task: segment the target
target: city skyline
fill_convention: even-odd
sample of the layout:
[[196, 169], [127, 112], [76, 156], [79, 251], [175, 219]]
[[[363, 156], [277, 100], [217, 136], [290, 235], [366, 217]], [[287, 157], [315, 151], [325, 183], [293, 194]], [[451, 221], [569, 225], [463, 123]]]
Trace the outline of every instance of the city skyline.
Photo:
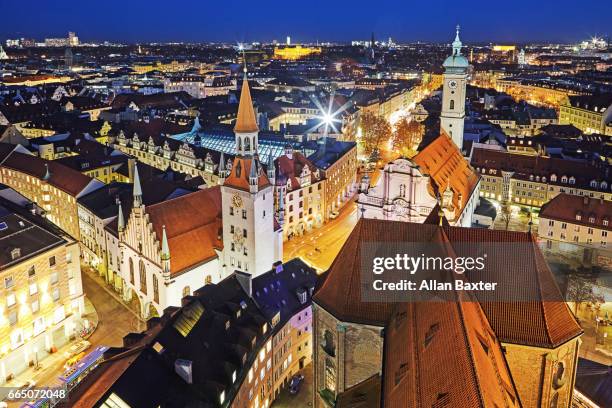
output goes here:
[[[300, 13], [289, 12], [276, 0], [255, 6], [241, 0], [231, 9], [216, 9], [214, 15], [209, 15], [210, 7], [193, 1], [182, 1], [169, 8], [143, 7], [142, 3], [124, 4], [114, 0], [105, 3], [108, 10], [121, 8], [122, 13], [112, 14], [98, 11], [95, 7], [68, 1], [60, 5], [28, 2], [33, 7], [25, 7], [23, 2], [3, 5], [4, 10], [14, 17], [0, 28], [0, 39], [20, 37], [42, 39], [48, 37], [64, 36], [69, 31], [76, 31], [84, 42], [114, 41], [127, 43], [148, 42], [270, 42], [274, 39], [282, 43], [287, 35], [295, 42], [348, 42], [352, 40], [368, 40], [374, 31], [377, 40], [385, 40], [390, 37], [399, 42], [446, 42], [457, 24], [462, 25], [462, 36], [466, 43], [511, 42], [539, 42], [574, 43], [595, 36], [609, 37], [606, 6], [603, 2], [590, 2], [589, 6], [575, 10], [569, 1], [565, 0], [525, 12], [530, 6], [529, 2], [521, 0], [510, 9], [504, 6], [493, 7], [480, 0], [469, 2], [440, 2], [440, 7], [431, 7], [427, 4], [407, 5], [395, 0], [377, 4], [376, 17], [369, 11], [370, 3], [357, 0], [352, 6], [315, 1]], [[36, 16], [28, 13], [35, 6]], [[568, 23], [574, 28], [568, 30]]]

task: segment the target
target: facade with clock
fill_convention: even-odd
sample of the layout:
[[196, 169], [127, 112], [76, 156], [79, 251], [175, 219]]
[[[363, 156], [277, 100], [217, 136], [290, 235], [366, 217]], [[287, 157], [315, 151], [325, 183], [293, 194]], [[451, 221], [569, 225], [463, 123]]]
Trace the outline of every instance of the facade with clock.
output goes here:
[[244, 81], [235, 129], [236, 157], [226, 163], [221, 155], [219, 174], [219, 185], [150, 205], [144, 205], [137, 167], [135, 168], [133, 205], [125, 215], [120, 204], [117, 220], [107, 227], [109, 234], [107, 245], [109, 256], [116, 261], [124, 301], [138, 301], [142, 318], [160, 315], [168, 306], [180, 306], [183, 298], [206, 284], [219, 282], [237, 270], [250, 273], [254, 278], [271, 270], [276, 262], [282, 259], [282, 225], [276, 220], [273, 189], [275, 178], [274, 165], [266, 173], [258, 159], [258, 130], [247, 81]]
[[444, 71], [442, 106], [440, 121], [441, 129], [449, 135], [460, 150], [463, 148], [463, 141], [465, 110], [466, 89], [469, 64], [467, 58], [461, 54], [462, 44], [459, 37], [459, 27], [457, 27], [457, 32], [455, 40], [452, 44], [453, 48], [452, 55], [447, 58], [444, 62]]

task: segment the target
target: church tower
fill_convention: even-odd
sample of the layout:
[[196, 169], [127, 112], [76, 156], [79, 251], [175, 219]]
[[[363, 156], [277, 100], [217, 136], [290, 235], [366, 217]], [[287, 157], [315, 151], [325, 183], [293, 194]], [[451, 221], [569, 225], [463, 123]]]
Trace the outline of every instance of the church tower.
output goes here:
[[456, 37], [452, 45], [453, 49], [452, 54], [443, 62], [444, 69], [443, 92], [441, 116], [441, 129], [445, 131], [452, 139], [461, 151], [463, 145], [463, 141], [465, 110], [466, 88], [469, 64], [466, 58], [461, 53], [462, 43], [459, 37], [459, 26], [457, 26]]
[[282, 258], [279, 241], [280, 234], [275, 230], [273, 185], [258, 159], [258, 127], [251, 97], [248, 81], [245, 74], [239, 104], [237, 119], [234, 127], [236, 155], [230, 170], [224, 170], [221, 188], [223, 231], [223, 273], [226, 275], [238, 270], [257, 276], [270, 270], [274, 262]]

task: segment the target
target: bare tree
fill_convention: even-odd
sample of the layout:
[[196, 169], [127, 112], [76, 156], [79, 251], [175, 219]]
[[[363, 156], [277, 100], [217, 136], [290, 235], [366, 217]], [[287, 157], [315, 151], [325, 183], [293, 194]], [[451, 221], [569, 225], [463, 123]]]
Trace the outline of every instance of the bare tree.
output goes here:
[[570, 302], [574, 302], [574, 314], [577, 314], [581, 306], [586, 303], [596, 304], [605, 302], [603, 296], [595, 293], [593, 289], [593, 283], [587, 279], [573, 274], [568, 277], [568, 283], [566, 295], [566, 300]]

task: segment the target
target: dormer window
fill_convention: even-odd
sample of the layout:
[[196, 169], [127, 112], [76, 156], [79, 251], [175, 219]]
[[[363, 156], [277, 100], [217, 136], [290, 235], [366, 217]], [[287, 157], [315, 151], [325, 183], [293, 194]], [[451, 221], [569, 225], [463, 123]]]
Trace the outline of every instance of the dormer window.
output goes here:
[[561, 183], [567, 183], [568, 179], [566, 176], [562, 176], [561, 179]]
[[569, 178], [569, 184], [573, 184], [571, 185], [575, 184], [575, 176], [574, 178], [573, 176]]
[[576, 219], [577, 221], [581, 221], [582, 215], [581, 217], [581, 213], [577, 213], [576, 215]]
[[262, 333], [265, 334], [267, 333], [268, 326], [267, 323], [264, 323], [262, 327]]
[[14, 260], [20, 257], [21, 256], [21, 252], [20, 248], [13, 248], [15, 249], [11, 250], [11, 259]]
[[550, 177], [551, 182], [556, 182], [557, 180], [557, 176], [554, 174], [553, 173]]
[[596, 180], [592, 180], [590, 183], [590, 187], [595, 188], [597, 188], [597, 182]]
[[589, 223], [595, 223], [595, 218], [596, 217], [593, 216], [589, 217]]

